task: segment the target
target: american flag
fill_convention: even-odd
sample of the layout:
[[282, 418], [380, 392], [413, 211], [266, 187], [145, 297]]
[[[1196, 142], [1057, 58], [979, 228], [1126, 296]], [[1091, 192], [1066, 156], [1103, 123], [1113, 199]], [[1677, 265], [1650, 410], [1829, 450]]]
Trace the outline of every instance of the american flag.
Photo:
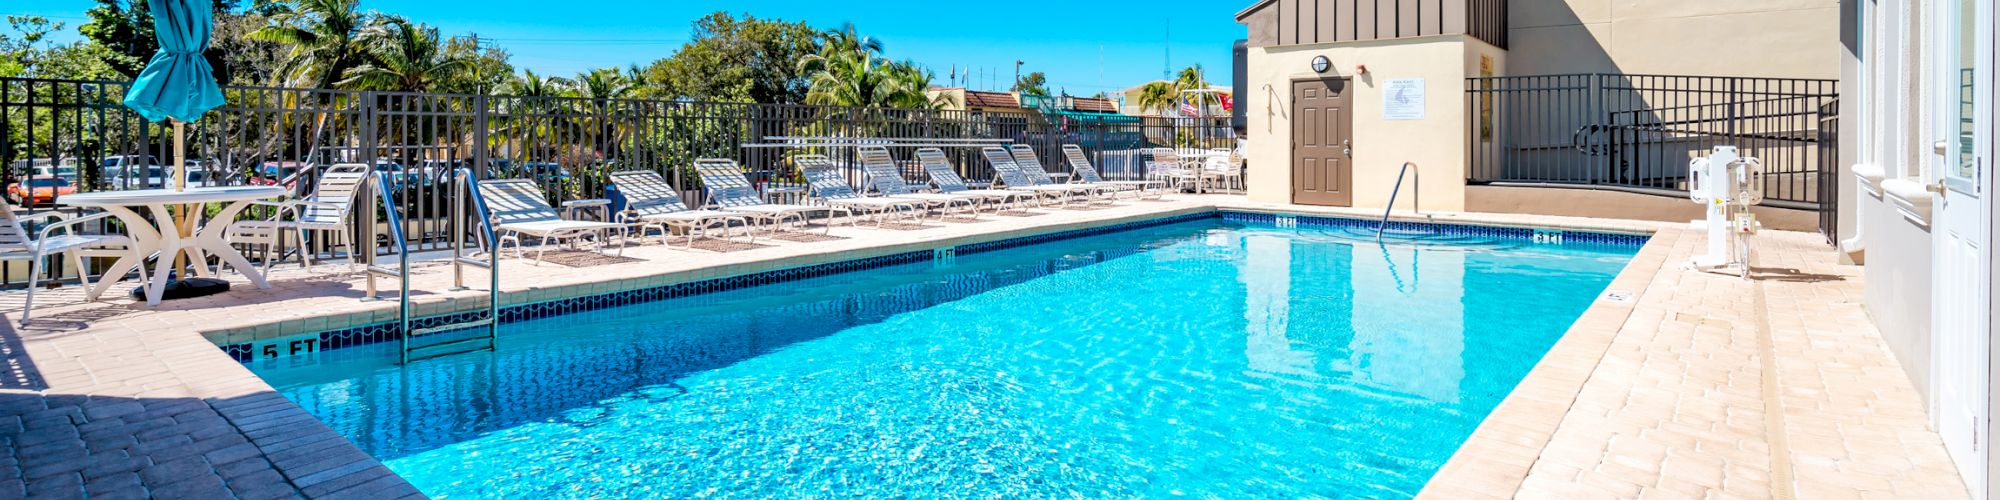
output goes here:
[[1186, 117], [1194, 117], [1200, 115], [1200, 108], [1191, 100], [1184, 100], [1180, 108], [1180, 113]]

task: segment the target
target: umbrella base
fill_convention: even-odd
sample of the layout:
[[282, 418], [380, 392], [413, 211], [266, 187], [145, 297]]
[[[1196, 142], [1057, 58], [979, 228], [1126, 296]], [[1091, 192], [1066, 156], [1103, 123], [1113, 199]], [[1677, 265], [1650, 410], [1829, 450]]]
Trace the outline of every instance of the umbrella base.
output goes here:
[[[229, 291], [231, 285], [227, 282], [222, 280], [206, 278], [194, 278], [190, 279], [169, 281], [165, 287], [162, 297], [162, 301], [202, 297], [223, 293]], [[144, 286], [133, 289], [130, 293], [131, 298], [141, 301], [146, 300]]]

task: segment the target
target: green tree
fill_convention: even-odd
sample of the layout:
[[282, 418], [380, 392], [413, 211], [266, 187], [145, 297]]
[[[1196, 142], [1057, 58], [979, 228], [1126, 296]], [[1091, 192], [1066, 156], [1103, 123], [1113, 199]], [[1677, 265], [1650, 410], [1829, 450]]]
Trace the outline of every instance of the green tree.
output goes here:
[[1141, 87], [1135, 101], [1142, 111], [1155, 111], [1163, 113], [1167, 110], [1177, 107], [1180, 94], [1180, 90], [1173, 82], [1156, 81], [1145, 84]]
[[566, 97], [571, 95], [568, 90], [570, 85], [566, 79], [552, 76], [539, 76], [532, 70], [525, 70], [522, 74], [514, 76], [510, 81], [500, 87], [498, 94], [508, 96], [537, 98], [546, 97]]
[[358, 10], [358, 0], [302, 0], [291, 10], [276, 14], [271, 18], [276, 24], [260, 29], [250, 35], [252, 39], [283, 44], [290, 49], [278, 73], [279, 77], [285, 84], [317, 88], [329, 88], [345, 77], [347, 71], [362, 62], [361, 31], [367, 24], [367, 16]]
[[[1202, 67], [1198, 64], [1182, 69], [1173, 84], [1176, 90], [1177, 99], [1181, 93], [1192, 90], [1208, 89], [1209, 85], [1202, 74]], [[1195, 105], [1205, 106], [1217, 101], [1218, 97], [1212, 94], [1194, 94]]]
[[603, 68], [579, 73], [571, 82], [575, 97], [591, 99], [616, 99], [630, 97], [633, 89], [629, 81], [616, 68]]
[[1046, 75], [1042, 72], [1036, 71], [1022, 76], [1018, 79], [1010, 90], [1026, 96], [1040, 96], [1045, 97], [1051, 95], [1047, 85]]
[[707, 101], [797, 103], [805, 101], [807, 84], [798, 64], [804, 57], [819, 52], [822, 33], [803, 23], [761, 19], [746, 15], [739, 19], [725, 12], [716, 12], [695, 22], [692, 39], [671, 56], [657, 61], [645, 68], [643, 78], [631, 78], [639, 87], [635, 95], [663, 98], [684, 98]]
[[17, 16], [11, 15], [6, 18], [10, 32], [0, 33], [0, 77], [18, 77], [28, 75], [31, 68], [36, 67], [51, 49], [46, 36], [50, 33], [60, 31], [64, 28], [63, 24], [53, 22], [42, 16]]
[[136, 77], [152, 54], [158, 49], [148, 5], [144, 1], [128, 2], [117, 0], [97, 0], [97, 5], [87, 10], [84, 14], [90, 19], [78, 28], [84, 38], [100, 45], [106, 49], [104, 63], [126, 79]]
[[361, 36], [364, 62], [350, 70], [336, 85], [352, 89], [420, 92], [431, 91], [444, 84], [468, 80], [473, 67], [471, 54], [462, 51], [454, 52], [441, 40], [437, 28], [411, 22], [399, 17], [386, 17], [368, 26]]

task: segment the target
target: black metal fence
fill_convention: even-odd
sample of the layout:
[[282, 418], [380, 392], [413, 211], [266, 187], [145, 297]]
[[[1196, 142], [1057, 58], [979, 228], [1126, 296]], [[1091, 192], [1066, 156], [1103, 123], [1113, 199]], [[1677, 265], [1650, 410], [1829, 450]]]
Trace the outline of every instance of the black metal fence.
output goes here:
[[1735, 145], [1745, 155], [1760, 158], [1766, 168], [1765, 205], [1828, 211], [1836, 200], [1829, 189], [1836, 136], [1820, 132], [1828, 124], [1826, 110], [1838, 97], [1837, 80], [1602, 74], [1468, 78], [1467, 92], [1470, 162], [1468, 180], [1473, 183], [1509, 183], [1583, 185], [1676, 195], [1686, 192], [1688, 162], [1718, 145]]
[[[1227, 117], [1174, 119], [1034, 112], [892, 109], [654, 100], [438, 94], [226, 86], [227, 105], [186, 126], [191, 183], [200, 184], [278, 184], [304, 192], [319, 169], [338, 163], [374, 163], [378, 169], [399, 172], [396, 198], [411, 225], [405, 231], [415, 248], [432, 249], [448, 242], [450, 190], [446, 177], [457, 167], [468, 167], [486, 178], [533, 178], [544, 186], [552, 202], [603, 197], [607, 172], [635, 169], [654, 170], [679, 185], [692, 205], [701, 205], [700, 185], [691, 168], [695, 158], [733, 158], [759, 184], [788, 182], [797, 176], [784, 160], [796, 152], [822, 153], [843, 161], [853, 158], [852, 148], [767, 147], [783, 137], [894, 138], [907, 145], [929, 139], [996, 139], [1033, 146], [1053, 171], [1068, 171], [1058, 150], [1063, 143], [1083, 146], [1110, 178], [1143, 176], [1139, 150], [1156, 146], [1231, 147], [1234, 141]], [[119, 104], [127, 88], [124, 82], [0, 79], [0, 166], [0, 185], [40, 173], [64, 178], [80, 192], [170, 185], [171, 127], [145, 121]], [[945, 148], [967, 179], [992, 179], [991, 170], [971, 148]], [[922, 169], [910, 162], [903, 173], [913, 181], [928, 180]], [[915, 146], [891, 146], [896, 157], [910, 159]]]
[[1818, 111], [1819, 126], [1817, 131], [1818, 183], [1819, 193], [1818, 228], [1830, 244], [1839, 245], [1840, 239], [1838, 212], [1840, 163], [1841, 159], [1839, 150], [1840, 102], [1835, 100], [1822, 104]]

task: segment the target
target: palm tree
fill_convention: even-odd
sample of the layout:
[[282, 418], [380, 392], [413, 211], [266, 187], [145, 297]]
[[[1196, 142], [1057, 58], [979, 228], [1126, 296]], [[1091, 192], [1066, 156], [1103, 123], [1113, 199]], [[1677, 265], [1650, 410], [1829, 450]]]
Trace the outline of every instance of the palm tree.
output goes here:
[[604, 68], [579, 73], [571, 82], [576, 97], [591, 99], [615, 99], [627, 97], [631, 94], [634, 88], [630, 81], [615, 68]]
[[808, 88], [806, 104], [832, 106], [877, 107], [889, 105], [895, 95], [902, 91], [901, 84], [884, 68], [885, 64], [870, 51], [807, 55], [800, 63], [801, 72], [807, 74]]
[[825, 40], [822, 46], [822, 55], [841, 52], [854, 53], [865, 52], [875, 54], [881, 54], [884, 50], [882, 42], [878, 39], [868, 36], [859, 35], [854, 24], [850, 22], [844, 24], [840, 30], [830, 30], [824, 33]]
[[389, 17], [368, 27], [363, 33], [366, 62], [350, 71], [348, 77], [338, 82], [341, 87], [369, 90], [403, 91], [420, 92], [432, 90], [441, 84], [469, 77], [472, 67], [471, 54], [452, 51], [441, 40], [435, 27], [419, 24], [397, 17]]
[[358, 39], [362, 28], [366, 23], [366, 15], [358, 11], [358, 0], [301, 0], [296, 8], [275, 17], [276, 24], [261, 28], [249, 35], [254, 40], [280, 43], [291, 48], [278, 74], [287, 84], [315, 88], [329, 88], [362, 59]]
[[934, 96], [930, 95], [928, 91], [934, 76], [930, 71], [922, 68], [913, 61], [906, 60], [902, 62], [891, 64], [884, 70], [896, 84], [895, 92], [886, 101], [892, 107], [919, 109], [939, 109], [956, 104], [950, 94], [940, 93]]
[[523, 74], [517, 75], [499, 89], [498, 94], [506, 96], [527, 97], [564, 97], [569, 96], [568, 89], [570, 85], [568, 81], [559, 77], [539, 77], [531, 70], [524, 70]]
[[[1178, 93], [1187, 91], [1207, 89], [1209, 85], [1202, 76], [1202, 67], [1197, 64], [1181, 70], [1173, 84]], [[1210, 94], [1196, 94], [1196, 105], [1205, 107], [1215, 98]]]
[[1136, 102], [1142, 111], [1159, 111], [1163, 113], [1178, 106], [1180, 94], [1180, 88], [1172, 82], [1156, 81], [1141, 86]]

